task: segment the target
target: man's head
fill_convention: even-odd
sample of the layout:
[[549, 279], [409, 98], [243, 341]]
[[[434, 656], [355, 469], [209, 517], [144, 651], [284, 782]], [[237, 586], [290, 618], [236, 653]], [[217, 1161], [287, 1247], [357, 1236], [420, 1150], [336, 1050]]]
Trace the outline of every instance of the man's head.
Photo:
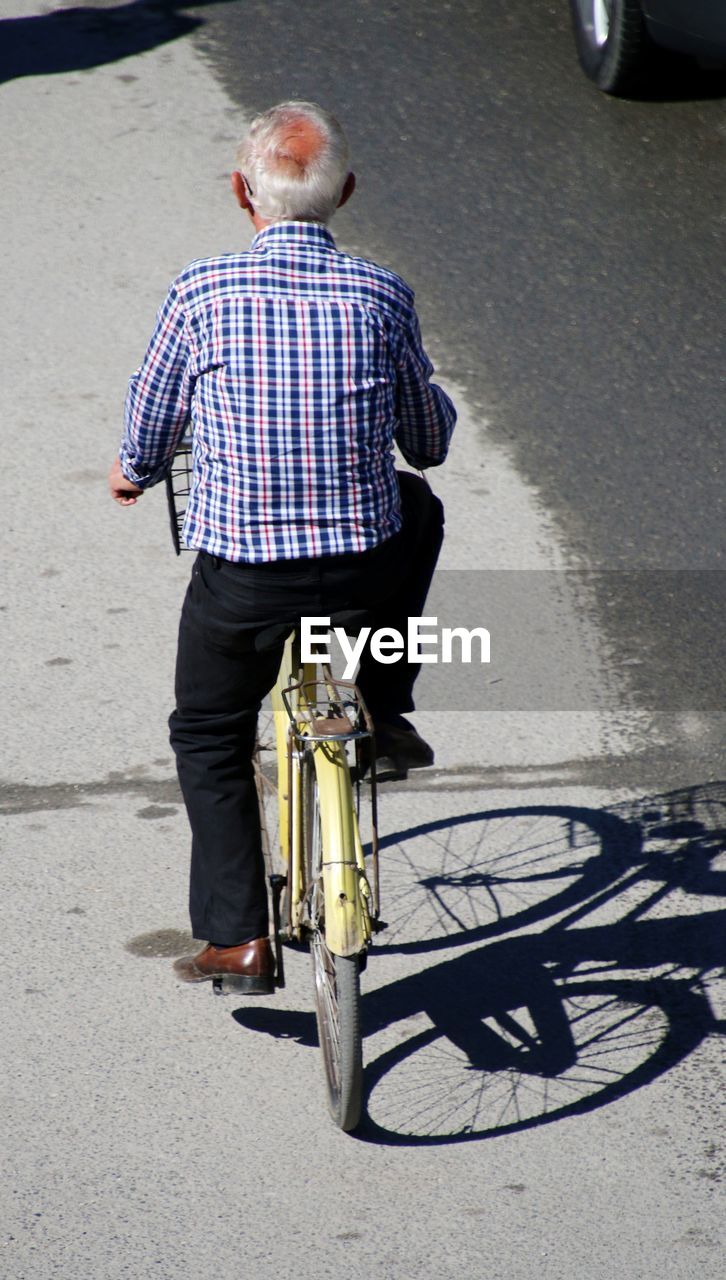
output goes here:
[[336, 118], [316, 104], [302, 101], [291, 101], [276, 106], [255, 118], [237, 153], [238, 172], [232, 174], [232, 185], [240, 205], [248, 210], [257, 225], [294, 220], [328, 222], [335, 210], [352, 194], [355, 180], [349, 169], [349, 146], [345, 135]]

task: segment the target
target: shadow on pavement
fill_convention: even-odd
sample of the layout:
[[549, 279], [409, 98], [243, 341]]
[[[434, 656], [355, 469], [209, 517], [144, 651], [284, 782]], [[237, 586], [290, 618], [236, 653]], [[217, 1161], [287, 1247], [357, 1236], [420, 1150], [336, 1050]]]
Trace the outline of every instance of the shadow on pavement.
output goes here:
[[[439, 1145], [511, 1133], [598, 1108], [647, 1084], [690, 1054], [708, 1034], [726, 1030], [714, 1017], [707, 997], [709, 978], [725, 961], [724, 937], [725, 911], [627, 926], [615, 925], [567, 932], [556, 930], [482, 947], [366, 997], [365, 1024], [368, 1035], [407, 1018], [421, 1023], [421, 1029], [374, 1059], [366, 1070], [367, 1116], [358, 1134], [363, 1139], [393, 1145]], [[622, 969], [643, 969], [644, 976], [622, 976]]]
[[131, 0], [112, 9], [76, 7], [36, 16], [0, 20], [0, 83], [20, 77], [77, 71], [115, 62], [152, 49], [185, 35], [203, 25], [204, 19], [183, 13], [188, 8], [200, 9], [210, 3], [225, 3], [229, 0]]
[[[606, 811], [526, 807], [462, 815], [397, 835], [398, 842], [412, 844], [411, 893], [432, 896], [435, 919], [446, 928], [445, 946], [469, 945], [470, 950], [363, 995], [363, 1022], [370, 1050], [383, 1045], [365, 1068], [367, 1108], [356, 1137], [387, 1145], [437, 1145], [482, 1139], [533, 1127], [598, 1108], [654, 1080], [692, 1052], [709, 1035], [726, 1030], [713, 1014], [708, 991], [726, 964], [726, 912], [699, 900], [726, 894], [726, 870], [720, 864], [726, 849], [726, 786], [711, 784], [620, 805]], [[240, 1026], [314, 1045], [314, 1015], [259, 1007], [238, 1009], [234, 1015]], [[570, 829], [575, 814], [597, 838], [590, 846], [582, 838], [558, 840], [530, 824], [559, 814]], [[503, 910], [513, 881], [518, 894], [534, 885], [544, 898], [520, 912]], [[472, 819], [484, 829], [506, 823], [508, 843], [471, 841]], [[479, 897], [493, 914], [494, 942], [472, 947], [487, 928], [471, 905]], [[416, 863], [427, 839], [443, 871], [416, 877]], [[470, 860], [451, 861], [451, 835], [458, 829], [466, 831]], [[441, 894], [455, 888], [456, 913], [441, 910]], [[570, 860], [570, 880], [547, 870], [553, 858], [557, 869]], [[488, 882], [481, 871], [488, 855], [494, 872]], [[400, 951], [415, 949], [413, 940], [391, 948]], [[492, 908], [492, 882], [500, 899]], [[598, 911], [595, 923], [583, 923]]]

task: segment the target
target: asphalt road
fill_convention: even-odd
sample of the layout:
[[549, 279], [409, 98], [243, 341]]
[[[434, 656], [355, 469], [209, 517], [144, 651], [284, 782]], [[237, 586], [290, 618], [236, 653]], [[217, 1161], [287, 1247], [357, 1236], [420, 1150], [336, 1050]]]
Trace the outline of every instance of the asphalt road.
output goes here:
[[[562, 529], [574, 564], [609, 571], [597, 582], [597, 609], [617, 666], [626, 665], [633, 694], [651, 709], [704, 712], [725, 709], [723, 620], [726, 597], [723, 574], [695, 572], [724, 567], [724, 270], [726, 242], [726, 114], [723, 78], [673, 66], [652, 89], [654, 100], [620, 102], [603, 97], [583, 78], [574, 55], [566, 2], [378, 4], [252, 0], [218, 9], [196, 37], [235, 101], [253, 111], [293, 96], [318, 99], [339, 113], [350, 133], [360, 182], [356, 196], [336, 224], [341, 238], [401, 271], [415, 286], [425, 332], [433, 334], [437, 366], [462, 387], [489, 435], [503, 444]], [[722, 727], [704, 736], [703, 750], [716, 759]]]

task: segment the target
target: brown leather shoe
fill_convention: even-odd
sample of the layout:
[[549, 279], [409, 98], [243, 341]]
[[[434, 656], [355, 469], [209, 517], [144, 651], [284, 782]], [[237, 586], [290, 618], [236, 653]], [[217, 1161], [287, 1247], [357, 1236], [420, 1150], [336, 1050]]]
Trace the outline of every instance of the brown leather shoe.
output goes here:
[[198, 954], [177, 959], [173, 966], [176, 975], [181, 981], [192, 983], [219, 979], [225, 989], [250, 994], [271, 994], [274, 990], [274, 962], [269, 937], [253, 940], [234, 947], [217, 947], [209, 944]]

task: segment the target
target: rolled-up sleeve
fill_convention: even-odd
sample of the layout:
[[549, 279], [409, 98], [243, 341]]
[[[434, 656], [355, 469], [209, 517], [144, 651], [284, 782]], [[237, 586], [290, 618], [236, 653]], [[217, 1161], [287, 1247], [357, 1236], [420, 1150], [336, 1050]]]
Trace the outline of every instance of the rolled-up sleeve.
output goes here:
[[394, 438], [408, 464], [421, 469], [441, 464], [445, 460], [456, 419], [456, 411], [450, 399], [440, 387], [430, 381], [434, 368], [423, 348], [417, 314], [412, 310], [405, 325], [398, 363], [397, 408], [398, 425]]
[[164, 477], [177, 445], [189, 421], [194, 381], [191, 370], [192, 356], [185, 314], [176, 289], [173, 284], [158, 315], [155, 328], [141, 366], [131, 377], [125, 404], [125, 432], [119, 452], [122, 471], [127, 478], [142, 488], [150, 487]]

